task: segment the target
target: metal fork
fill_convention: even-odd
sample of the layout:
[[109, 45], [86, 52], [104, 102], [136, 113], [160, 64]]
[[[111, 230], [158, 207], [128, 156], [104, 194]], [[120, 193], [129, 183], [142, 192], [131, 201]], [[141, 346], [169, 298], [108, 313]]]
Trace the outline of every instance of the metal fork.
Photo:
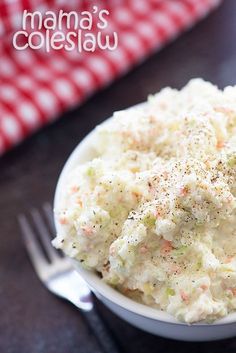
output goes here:
[[30, 210], [31, 220], [21, 213], [18, 217], [19, 223], [22, 233], [25, 246], [34, 268], [39, 278], [46, 287], [54, 294], [69, 301], [79, 308], [98, 341], [100, 347], [104, 353], [118, 353], [120, 350], [112, 334], [95, 309], [91, 292], [88, 286], [81, 276], [75, 271], [69, 259], [59, 253], [51, 244], [51, 234], [55, 234], [55, 229], [54, 225], [52, 208], [49, 203], [45, 203], [42, 207], [42, 211], [35, 209]]

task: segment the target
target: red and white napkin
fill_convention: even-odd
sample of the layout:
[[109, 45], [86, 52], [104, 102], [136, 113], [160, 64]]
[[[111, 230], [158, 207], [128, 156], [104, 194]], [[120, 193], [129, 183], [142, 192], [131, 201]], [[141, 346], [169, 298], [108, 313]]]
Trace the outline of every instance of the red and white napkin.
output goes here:
[[[0, 155], [44, 125], [60, 117], [62, 112], [79, 104], [95, 91], [113, 81], [136, 65], [204, 17], [222, 1], [219, 0], [98, 0], [1, 0], [0, 7]], [[21, 27], [22, 14], [24, 9], [32, 12], [37, 10], [43, 12], [49, 10], [57, 12], [61, 9], [68, 12], [73, 10], [80, 12], [87, 9], [92, 4], [99, 4], [110, 12], [108, 19], [110, 30], [118, 32], [118, 48], [113, 51], [97, 49], [93, 52], [84, 52], [60, 50], [52, 50], [48, 53], [44, 50], [36, 50], [28, 49], [20, 51], [15, 49], [12, 44], [13, 33]]]

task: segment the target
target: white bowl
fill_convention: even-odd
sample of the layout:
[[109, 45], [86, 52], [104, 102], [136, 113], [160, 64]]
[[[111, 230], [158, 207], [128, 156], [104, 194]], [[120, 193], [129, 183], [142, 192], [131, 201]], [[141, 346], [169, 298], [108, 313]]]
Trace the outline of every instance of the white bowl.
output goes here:
[[[199, 323], [191, 325], [181, 323], [167, 313], [136, 302], [120, 293], [107, 284], [94, 272], [83, 269], [77, 261], [73, 261], [75, 268], [88, 284], [91, 289], [98, 298], [117, 315], [133, 325], [141, 329], [150, 333], [168, 338], [189, 341], [206, 341], [222, 339], [236, 336], [236, 313], [230, 314], [226, 317], [217, 321], [212, 324]], [[65, 178], [67, 174], [74, 165], [83, 163], [91, 159], [94, 155], [94, 151], [92, 146], [95, 130], [93, 130], [78, 145], [68, 159], [60, 175], [56, 190], [54, 202], [54, 206], [57, 207], [63, 187]], [[57, 230], [59, 230], [60, 224], [55, 221]], [[111, 118], [103, 122], [104, 125]]]

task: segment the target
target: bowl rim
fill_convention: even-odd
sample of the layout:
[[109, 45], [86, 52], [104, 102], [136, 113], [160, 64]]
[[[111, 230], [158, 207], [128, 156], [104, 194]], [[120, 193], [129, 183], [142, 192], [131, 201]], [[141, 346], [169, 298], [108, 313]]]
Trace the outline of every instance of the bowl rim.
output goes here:
[[[191, 324], [178, 321], [171, 315], [166, 312], [135, 301], [116, 290], [111, 286], [106, 283], [93, 271], [83, 268], [78, 261], [72, 259], [72, 263], [76, 271], [80, 274], [90, 287], [92, 291], [99, 294], [114, 304], [134, 314], [139, 315], [145, 318], [170, 324], [176, 324], [184, 326], [215, 326], [232, 324], [236, 322], [236, 312], [229, 313], [228, 315], [209, 324], [204, 322], [198, 322]], [[67, 159], [63, 167], [59, 176], [55, 191], [53, 206], [56, 208], [60, 197], [60, 191], [63, 185], [65, 177], [70, 169], [72, 169], [74, 165], [78, 163], [80, 164], [89, 160], [89, 158], [84, 156], [88, 155], [88, 152], [91, 151], [92, 140], [96, 133], [96, 126], [92, 131], [85, 136], [77, 145]], [[114, 118], [114, 115], [101, 123], [99, 126], [105, 125]], [[61, 225], [57, 221], [54, 216], [56, 231], [58, 231]], [[141, 107], [146, 103], [142, 103], [135, 106], [136, 107]], [[130, 107], [129, 109], [134, 107]]]
[[119, 307], [136, 315], [142, 316], [143, 318], [161, 322], [171, 324], [169, 325], [193, 326], [203, 327], [204, 326], [208, 327], [211, 326], [223, 326], [233, 324], [235, 324], [235, 319], [229, 320], [230, 316], [236, 313], [229, 314], [225, 317], [214, 322], [210, 324], [204, 322], [188, 323], [179, 321], [165, 311], [155, 308], [149, 306], [135, 301], [121, 293], [105, 282], [93, 271], [82, 268], [77, 260], [72, 260], [72, 263], [75, 269], [82, 277], [86, 282], [94, 293], [100, 295], [114, 304]]

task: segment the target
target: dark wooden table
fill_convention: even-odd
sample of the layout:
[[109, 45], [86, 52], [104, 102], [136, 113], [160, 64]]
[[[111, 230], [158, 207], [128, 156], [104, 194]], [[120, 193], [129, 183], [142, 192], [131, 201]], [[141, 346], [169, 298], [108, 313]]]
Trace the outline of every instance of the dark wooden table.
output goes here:
[[[32, 206], [38, 207], [46, 200], [52, 200], [58, 175], [67, 157], [80, 140], [96, 125], [111, 115], [115, 111], [144, 100], [149, 93], [153, 93], [167, 85], [182, 87], [190, 78], [199, 76], [208, 79], [222, 87], [226, 85], [236, 83], [236, 0], [225, 0], [222, 6], [190, 31], [127, 75], [93, 97], [82, 106], [66, 114], [56, 123], [46, 128], [0, 159], [0, 304], [0, 353], [81, 353], [98, 352], [95, 340], [83, 321], [81, 315], [74, 307], [50, 294], [39, 282], [29, 262], [22, 244], [16, 218], [18, 212], [25, 212]], [[123, 352], [132, 353], [177, 352], [186, 353], [203, 352], [219, 353], [223, 351], [228, 353], [236, 351], [236, 338], [219, 342], [205, 343], [184, 343], [153, 336], [138, 330], [113, 315], [102, 304], [98, 303], [100, 313], [111, 327], [123, 347]]]

